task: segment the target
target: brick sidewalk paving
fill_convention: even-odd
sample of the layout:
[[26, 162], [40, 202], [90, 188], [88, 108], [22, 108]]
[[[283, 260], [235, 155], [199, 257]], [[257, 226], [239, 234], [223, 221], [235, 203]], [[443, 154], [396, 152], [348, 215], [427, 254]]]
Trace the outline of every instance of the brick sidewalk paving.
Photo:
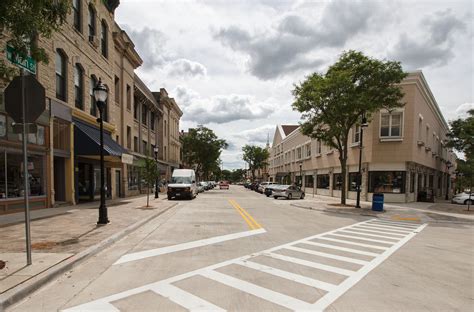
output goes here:
[[[103, 248], [127, 234], [127, 229], [131, 230], [175, 206], [177, 202], [169, 202], [163, 196], [156, 200], [150, 195], [150, 207], [146, 208], [146, 196], [140, 196], [109, 202], [108, 207], [108, 215], [111, 223], [105, 226], [97, 226], [98, 212], [98, 202], [75, 206], [56, 208], [54, 212], [45, 210], [32, 212], [33, 216], [31, 223], [32, 255], [33, 264], [26, 267], [25, 227], [23, 222], [17, 222], [23, 216], [0, 216], [1, 223], [0, 232], [1, 241], [0, 248], [0, 263], [5, 265], [0, 271], [0, 312], [2, 308], [2, 300], [7, 300], [15, 289], [21, 287], [54, 268], [66, 264], [72, 265], [77, 259], [77, 255], [81, 254], [81, 258], [95, 252], [94, 247], [101, 243]], [[12, 303], [8, 302], [4, 307]]]

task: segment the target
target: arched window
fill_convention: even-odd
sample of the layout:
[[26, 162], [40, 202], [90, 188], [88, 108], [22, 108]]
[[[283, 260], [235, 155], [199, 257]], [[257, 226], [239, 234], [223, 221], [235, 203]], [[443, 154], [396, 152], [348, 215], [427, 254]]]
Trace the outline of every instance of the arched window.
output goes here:
[[67, 78], [66, 73], [66, 62], [67, 62], [65, 54], [60, 50], [58, 49], [56, 52], [56, 62], [55, 66], [56, 78], [56, 98], [61, 100], [63, 101], [67, 101], [66, 98], [66, 82]]
[[74, 68], [74, 89], [75, 103], [75, 107], [80, 109], [82, 110], [84, 109], [83, 90], [84, 92], [83, 81], [83, 70], [80, 64], [76, 64]]
[[80, 0], [73, 0], [73, 11], [74, 23], [74, 27], [80, 32], [82, 32], [82, 8], [82, 1]]
[[94, 116], [97, 116], [98, 112], [96, 103], [93, 91], [98, 82], [96, 77], [93, 75], [92, 74], [90, 81], [90, 114]]
[[107, 25], [104, 20], [102, 20], [101, 25], [101, 52], [103, 56], [107, 58], [108, 56], [108, 48], [107, 44], [108, 36], [108, 29]]
[[89, 30], [89, 41], [93, 41], [96, 34], [96, 13], [92, 5], [93, 4], [89, 4], [88, 10], [89, 12], [88, 28]]

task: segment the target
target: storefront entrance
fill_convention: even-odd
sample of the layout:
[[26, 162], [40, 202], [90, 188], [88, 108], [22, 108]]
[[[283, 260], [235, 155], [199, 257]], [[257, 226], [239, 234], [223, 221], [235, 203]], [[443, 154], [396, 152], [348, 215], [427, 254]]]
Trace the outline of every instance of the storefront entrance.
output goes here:
[[54, 159], [54, 186], [55, 202], [62, 202], [66, 201], [65, 190], [66, 186], [65, 173], [65, 160], [63, 157], [59, 157], [55, 156]]

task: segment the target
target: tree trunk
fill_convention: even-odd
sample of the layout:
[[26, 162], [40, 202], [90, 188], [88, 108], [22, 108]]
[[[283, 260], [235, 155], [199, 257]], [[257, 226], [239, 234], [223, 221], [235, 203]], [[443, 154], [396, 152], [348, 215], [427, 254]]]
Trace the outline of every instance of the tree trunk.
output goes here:
[[147, 187], [147, 203], [146, 207], [149, 207], [149, 198], [150, 188], [148, 184]]
[[341, 204], [345, 205], [346, 203], [346, 167], [347, 159], [345, 151], [343, 151], [341, 157], [339, 157], [341, 166], [342, 185], [341, 186]]

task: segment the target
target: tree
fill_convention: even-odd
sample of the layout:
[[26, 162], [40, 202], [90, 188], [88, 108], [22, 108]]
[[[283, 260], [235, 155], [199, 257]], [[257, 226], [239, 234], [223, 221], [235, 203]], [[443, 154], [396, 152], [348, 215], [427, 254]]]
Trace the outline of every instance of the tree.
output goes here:
[[249, 164], [249, 169], [252, 175], [252, 180], [255, 180], [255, 170], [262, 169], [268, 165], [267, 161], [269, 157], [268, 149], [253, 145], [246, 145], [242, 148], [243, 154], [243, 160]]
[[232, 173], [230, 170], [225, 169], [221, 171], [221, 178], [222, 180], [231, 181]]
[[219, 139], [211, 129], [201, 126], [200, 127], [192, 129], [185, 135], [181, 136], [182, 149], [183, 153], [183, 160], [187, 165], [195, 167], [196, 173], [200, 179], [208, 180], [210, 173], [215, 173], [219, 167], [219, 160], [222, 150], [227, 148], [227, 144], [225, 140]]
[[245, 170], [243, 169], [236, 169], [232, 171], [231, 177], [231, 181], [234, 182], [239, 182], [243, 180], [245, 176]]
[[349, 131], [355, 125], [360, 125], [362, 114], [369, 120], [374, 113], [385, 108], [390, 112], [395, 108], [405, 105], [401, 102], [403, 94], [398, 84], [406, 77], [399, 62], [377, 60], [366, 56], [360, 52], [348, 51], [343, 53], [336, 63], [329, 67], [325, 74], [314, 73], [309, 76], [292, 91], [296, 101], [291, 106], [302, 114], [302, 121], [300, 129], [303, 134], [319, 140], [339, 152], [339, 158], [342, 176], [341, 203], [346, 204], [346, 166], [347, 160]]
[[[64, 23], [70, 10], [71, 1], [67, 0], [2, 0], [0, 3], [0, 39], [6, 38], [9, 45], [13, 47], [20, 57], [24, 58], [29, 55], [38, 62], [48, 62], [48, 56], [43, 48], [38, 47], [38, 37], [41, 36], [48, 38], [56, 31], [58, 31]], [[17, 70], [2, 60], [0, 60], [0, 80], [9, 81], [17, 74]]]
[[140, 170], [142, 181], [146, 182], [147, 194], [147, 203], [146, 207], [149, 207], [149, 201], [150, 187], [154, 185], [159, 177], [159, 170], [158, 168], [155, 160], [151, 158], [145, 158], [140, 161], [139, 167], [141, 168], [141, 172]]

